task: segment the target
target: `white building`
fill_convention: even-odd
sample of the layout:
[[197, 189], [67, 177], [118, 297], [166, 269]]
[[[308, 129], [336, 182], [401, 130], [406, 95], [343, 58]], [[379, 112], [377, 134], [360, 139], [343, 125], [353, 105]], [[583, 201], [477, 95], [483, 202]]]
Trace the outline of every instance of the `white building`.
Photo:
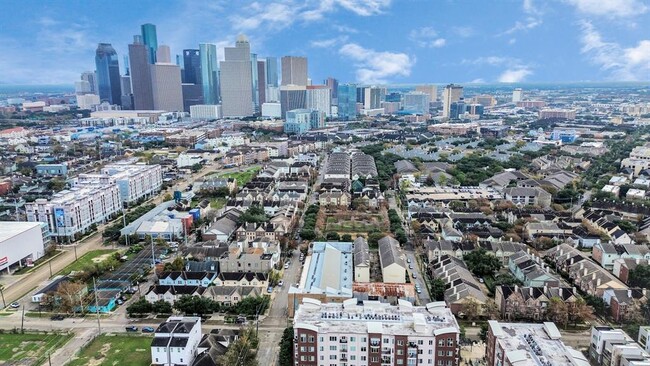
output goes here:
[[49, 232], [46, 227], [40, 223], [34, 222], [0, 222], [0, 271], [5, 270], [10, 274], [10, 267], [17, 265], [22, 268], [24, 266], [31, 266], [34, 261], [40, 258], [44, 255], [46, 243], [49, 236]]
[[346, 300], [341, 303], [322, 303], [318, 300], [305, 298], [294, 316], [294, 347], [296, 364], [303, 365], [380, 365], [436, 365], [459, 366], [459, 346], [460, 328], [450, 309], [446, 307], [444, 302], [429, 303], [425, 306], [414, 306], [407, 301], [400, 299], [397, 306], [373, 301], [364, 301], [360, 306], [356, 298]]
[[94, 94], [84, 94], [80, 95], [76, 95], [76, 100], [78, 108], [84, 110], [92, 110], [93, 106], [99, 105], [100, 104], [100, 100], [98, 95]]
[[194, 105], [190, 107], [190, 115], [192, 119], [204, 119], [209, 120], [218, 119], [222, 118], [221, 105]]
[[197, 355], [197, 349], [202, 338], [201, 321], [201, 317], [175, 317], [171, 316], [166, 322], [161, 324], [156, 330], [151, 345], [151, 364], [158, 366], [170, 366], [191, 365], [194, 359]]
[[135, 202], [141, 198], [149, 196], [159, 191], [162, 185], [162, 170], [160, 165], [132, 164], [129, 162], [125, 162], [106, 165], [98, 174], [80, 174], [74, 183], [74, 186], [102, 186], [113, 183], [117, 185], [122, 202], [129, 204]]
[[331, 116], [331, 91], [328, 87], [324, 86], [308, 86], [306, 94], [307, 100], [306, 105], [306, 109], [312, 110], [316, 110], [325, 113], [326, 118]]
[[277, 118], [281, 118], [282, 115], [281, 110], [281, 103], [277, 102], [268, 102], [262, 104], [262, 117]]
[[250, 54], [250, 45], [247, 38], [241, 34], [237, 39], [235, 47], [224, 47], [224, 61], [220, 62], [221, 91], [222, 103], [222, 112], [224, 117], [237, 117], [250, 116], [254, 114], [253, 103], [251, 55]]
[[[650, 355], [646, 350], [646, 344], [638, 344], [621, 329], [615, 329], [608, 326], [600, 326], [591, 328], [591, 341], [589, 349], [589, 356], [593, 364], [602, 365], [644, 366], [650, 364]], [[644, 330], [647, 337], [647, 330], [640, 326], [639, 340], [642, 341], [642, 333]]]
[[41, 199], [25, 204], [28, 222], [42, 222], [48, 224], [51, 235], [61, 240], [74, 240], [74, 234], [87, 232], [91, 225], [106, 222], [114, 215], [122, 210], [122, 204], [120, 198], [120, 192], [116, 183], [103, 185], [91, 185], [71, 188], [54, 194], [50, 200]]
[[523, 100], [523, 90], [520, 88], [516, 88], [513, 90], [512, 97], [512, 102], [515, 103], [519, 102]]

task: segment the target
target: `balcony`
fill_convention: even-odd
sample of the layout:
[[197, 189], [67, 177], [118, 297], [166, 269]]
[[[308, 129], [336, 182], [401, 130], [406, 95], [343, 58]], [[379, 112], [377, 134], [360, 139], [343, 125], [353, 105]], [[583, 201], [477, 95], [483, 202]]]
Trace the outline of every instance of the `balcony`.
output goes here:
[[392, 354], [393, 349], [384, 347], [382, 350], [382, 354]]
[[341, 337], [339, 341], [341, 343], [347, 343], [348, 341], [346, 337]]
[[370, 346], [375, 347], [379, 347], [381, 344], [381, 342], [379, 341], [370, 341]]
[[408, 344], [408, 348], [417, 348], [417, 344], [414, 342], [409, 342]]

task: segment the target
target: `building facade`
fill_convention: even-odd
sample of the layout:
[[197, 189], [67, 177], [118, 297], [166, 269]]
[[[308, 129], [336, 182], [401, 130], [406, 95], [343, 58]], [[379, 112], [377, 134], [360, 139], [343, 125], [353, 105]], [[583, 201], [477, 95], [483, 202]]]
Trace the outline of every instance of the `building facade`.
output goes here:
[[225, 59], [220, 63], [222, 111], [224, 117], [240, 117], [253, 115], [254, 111], [253, 95], [252, 90], [252, 73], [250, 47], [248, 40], [245, 36], [240, 35], [237, 40], [235, 47], [224, 47], [224, 54]]
[[121, 104], [121, 81], [119, 67], [119, 60], [116, 52], [110, 43], [100, 43], [96, 49], [95, 64], [96, 64], [98, 92], [101, 101], [119, 105]]
[[306, 57], [289, 56], [285, 56], [281, 58], [282, 76], [282, 86], [291, 85], [308, 86], [308, 65]]

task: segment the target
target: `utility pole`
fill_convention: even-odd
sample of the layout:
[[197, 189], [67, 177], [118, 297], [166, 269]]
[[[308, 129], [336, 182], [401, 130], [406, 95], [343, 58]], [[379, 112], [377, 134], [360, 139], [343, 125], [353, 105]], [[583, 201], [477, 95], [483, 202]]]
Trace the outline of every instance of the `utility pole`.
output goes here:
[[95, 301], [95, 305], [97, 317], [98, 329], [98, 334], [101, 334], [101, 330], [100, 317], [98, 303], [97, 291], [95, 277], [93, 277], [93, 284]]
[[[123, 227], [126, 228], [125, 210], [124, 209], [122, 210], [123, 216]], [[129, 244], [129, 235], [128, 232], [125, 236], [126, 240], [126, 245], [128, 248]]]
[[51, 260], [48, 260], [49, 267], [50, 277], [50, 279], [53, 275], [52, 271], [51, 262], [53, 260], [49, 259]]
[[25, 309], [24, 308], [24, 303], [22, 307], [21, 325], [21, 333], [24, 333], [24, 313]]
[[77, 257], [77, 244], [74, 245], [75, 260], [76, 262], [78, 258]]
[[153, 236], [151, 236], [151, 241], [152, 259], [152, 268], [154, 268], [156, 263], [155, 262], [155, 258], [154, 243]]

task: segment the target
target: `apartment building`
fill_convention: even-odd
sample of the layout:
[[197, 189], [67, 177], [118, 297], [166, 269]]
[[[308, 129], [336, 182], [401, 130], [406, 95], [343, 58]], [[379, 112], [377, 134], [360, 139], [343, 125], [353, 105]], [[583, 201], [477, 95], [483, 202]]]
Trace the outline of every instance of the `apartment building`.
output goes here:
[[325, 179], [336, 178], [345, 178], [349, 179], [351, 166], [350, 157], [347, 153], [342, 153], [331, 153], [328, 158], [327, 163], [325, 170]]
[[650, 364], [650, 356], [646, 350], [626, 334], [623, 330], [614, 328], [607, 326], [597, 326], [591, 328], [591, 341], [589, 349], [589, 356], [593, 365], [614, 365], [637, 366], [644, 366]]
[[97, 174], [80, 174], [73, 185], [78, 186], [89, 186], [87, 185], [104, 186], [110, 184], [116, 184], [119, 190], [121, 201], [127, 204], [133, 203], [141, 198], [149, 196], [159, 191], [162, 185], [162, 170], [160, 165], [151, 165], [124, 163], [108, 164]]
[[374, 158], [372, 156], [362, 153], [356, 153], [352, 156], [351, 165], [351, 169], [352, 179], [367, 178], [365, 179], [373, 178], [377, 177], [377, 170]]
[[589, 362], [582, 353], [564, 344], [561, 339], [561, 334], [555, 324], [551, 322], [539, 323], [502, 323], [491, 319], [488, 323], [488, 332], [486, 350], [487, 366], [516, 365], [557, 366], [589, 366]]
[[104, 185], [86, 185], [61, 191], [53, 195], [50, 200], [39, 199], [25, 205], [28, 222], [42, 222], [48, 224], [51, 235], [59, 241], [73, 241], [76, 234], [86, 233], [92, 225], [107, 222], [114, 215], [123, 210], [118, 187], [114, 182]]
[[373, 301], [364, 301], [360, 303], [355, 298], [339, 303], [322, 303], [318, 300], [305, 298], [294, 316], [294, 346], [296, 365], [313, 366], [345, 365], [349, 366], [412, 365], [434, 365], [455, 366], [459, 365], [459, 346], [460, 328], [450, 309], [442, 302], [429, 303], [425, 306], [414, 306], [407, 301], [399, 299], [397, 306]]
[[151, 364], [158, 366], [169, 366], [192, 365], [192, 362], [197, 355], [198, 347], [202, 337], [201, 325], [201, 321], [200, 317], [170, 317], [167, 321], [158, 326], [155, 332], [151, 345]]

